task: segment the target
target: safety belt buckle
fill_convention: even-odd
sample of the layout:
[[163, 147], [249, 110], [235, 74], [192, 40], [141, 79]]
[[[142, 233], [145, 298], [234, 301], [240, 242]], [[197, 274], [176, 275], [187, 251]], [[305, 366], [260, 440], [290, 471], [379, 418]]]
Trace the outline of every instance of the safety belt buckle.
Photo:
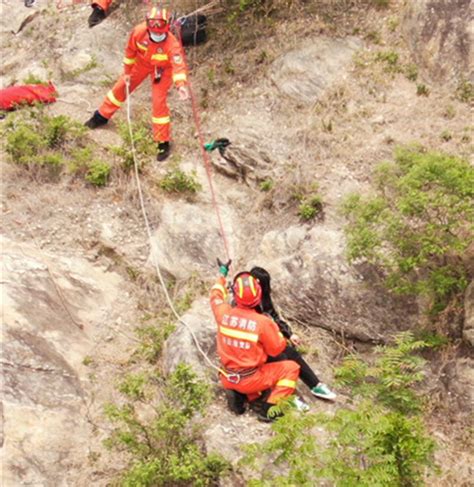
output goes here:
[[227, 377], [226, 377], [229, 382], [233, 384], [237, 384], [239, 383], [241, 378], [239, 374], [233, 373], [235, 374], [228, 374]]

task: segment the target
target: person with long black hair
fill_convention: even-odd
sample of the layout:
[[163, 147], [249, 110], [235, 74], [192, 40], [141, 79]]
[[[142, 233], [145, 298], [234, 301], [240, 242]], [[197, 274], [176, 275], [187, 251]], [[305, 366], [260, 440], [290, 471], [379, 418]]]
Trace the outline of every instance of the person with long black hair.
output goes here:
[[268, 357], [268, 362], [287, 360], [294, 360], [300, 367], [300, 372], [299, 377], [316, 397], [328, 400], [335, 400], [336, 394], [330, 390], [328, 386], [319, 380], [316, 374], [304, 359], [296, 347], [300, 344], [300, 337], [292, 332], [291, 327], [280, 317], [273, 304], [271, 297], [271, 278], [269, 273], [264, 268], [255, 266], [250, 270], [250, 274], [257, 279], [260, 284], [262, 291], [262, 298], [257, 310], [258, 311], [271, 317], [278, 326], [280, 331], [287, 340], [287, 345], [284, 351], [276, 357]]

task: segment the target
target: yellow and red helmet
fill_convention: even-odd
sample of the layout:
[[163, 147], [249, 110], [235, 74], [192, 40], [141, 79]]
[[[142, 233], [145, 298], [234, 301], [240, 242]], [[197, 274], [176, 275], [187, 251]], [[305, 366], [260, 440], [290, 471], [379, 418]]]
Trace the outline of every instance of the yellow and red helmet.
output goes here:
[[249, 272], [241, 272], [235, 276], [233, 284], [233, 292], [235, 301], [238, 306], [248, 308], [254, 308], [261, 302], [262, 290], [258, 280], [253, 277]]
[[150, 32], [161, 34], [169, 31], [170, 25], [170, 14], [166, 8], [153, 7], [147, 14], [146, 19], [147, 26]]

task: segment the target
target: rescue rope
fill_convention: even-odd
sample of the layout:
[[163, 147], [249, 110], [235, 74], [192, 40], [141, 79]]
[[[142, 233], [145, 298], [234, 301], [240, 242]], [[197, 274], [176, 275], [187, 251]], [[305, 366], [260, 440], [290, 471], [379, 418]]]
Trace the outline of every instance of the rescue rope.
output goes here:
[[141, 183], [139, 174], [137, 158], [133, 135], [131, 119], [131, 108], [129, 87], [129, 83], [126, 81], [126, 93], [127, 101], [126, 108], [127, 122], [131, 145], [132, 157], [134, 165], [134, 171], [141, 209], [144, 220], [150, 247], [152, 260], [161, 285], [165, 295], [168, 304], [177, 320], [187, 328], [193, 339], [198, 350], [211, 367], [226, 376], [225, 372], [214, 364], [203, 350], [200, 345], [195, 334], [188, 323], [182, 319], [176, 310], [170, 296], [165, 282], [159, 267], [159, 265], [154, 248], [153, 243], [151, 228], [146, 210]]
[[[216, 194], [212, 179], [212, 171], [208, 153], [205, 148], [204, 138], [202, 132], [200, 118], [195, 95], [193, 90], [191, 81], [188, 79], [188, 85], [194, 121], [196, 128], [202, 158], [204, 162], [207, 177], [210, 189], [212, 202], [217, 218], [222, 238], [227, 261], [231, 261], [228, 243], [219, 207], [217, 201]], [[178, 27], [178, 39], [181, 48], [183, 59], [183, 61], [187, 66], [185, 53], [181, 38], [181, 30], [179, 25]]]

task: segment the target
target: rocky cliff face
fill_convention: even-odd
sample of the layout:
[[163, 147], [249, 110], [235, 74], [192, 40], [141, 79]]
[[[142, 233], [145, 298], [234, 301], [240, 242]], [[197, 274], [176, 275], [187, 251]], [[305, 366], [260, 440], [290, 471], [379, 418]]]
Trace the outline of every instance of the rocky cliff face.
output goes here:
[[[219, 38], [189, 53], [194, 91], [204, 99], [212, 88], [215, 96], [202, 114], [206, 138], [228, 137], [232, 143], [224, 159], [216, 151], [210, 154], [218, 204], [236, 271], [259, 264], [272, 273], [275, 302], [314, 352], [307, 359], [328, 383], [341, 352], [338, 343], [379, 343], [388, 340], [394, 332], [412, 328], [421, 316], [417, 303], [387, 293], [376, 270], [347, 263], [341, 202], [353, 191], [368, 193], [374, 165], [392, 156], [394, 145], [417, 141], [437, 149], [468, 155], [469, 107], [452, 98], [452, 88], [434, 84], [429, 97], [417, 96], [415, 84], [406, 79], [401, 69], [391, 71], [374, 59], [379, 50], [403, 49], [400, 34], [386, 27], [392, 17], [398, 17], [410, 50], [400, 54], [415, 61], [434, 81], [455, 80], [469, 77], [469, 1], [447, 1], [392, 2], [392, 11], [369, 10], [345, 21], [326, 25], [317, 12], [311, 22], [299, 18], [278, 27], [273, 35], [242, 51], [223, 55]], [[3, 283], [3, 459], [5, 485], [109, 485], [116, 472], [106, 461], [95, 463], [107, 431], [101, 412], [104, 403], [119, 396], [113, 385], [131, 364], [133, 330], [149, 309], [162, 312], [155, 280], [141, 280], [142, 272], [155, 272], [151, 263], [156, 258], [171, 287], [197, 276], [208, 284], [186, 313], [165, 345], [163, 365], [168, 373], [184, 360], [213, 385], [218, 378], [197, 350], [189, 329], [215, 364], [214, 322], [205, 296], [216, 275], [215, 257], [224, 258], [225, 249], [195, 137], [190, 107], [179, 106], [171, 94], [175, 155], [169, 165], [158, 166], [146, 159], [142, 173], [153, 236], [150, 250], [133, 179], [117, 167], [109, 186], [96, 191], [72, 181], [56, 186], [43, 184], [11, 169], [5, 172], [2, 231], [6, 236], [2, 247], [4, 259]], [[86, 121], [119, 73], [126, 34], [140, 14], [134, 2], [125, 2], [102, 24], [91, 30], [86, 26], [89, 4], [58, 11], [39, 0], [34, 10], [23, 8], [20, 1], [3, 0], [1, 21], [3, 66], [0, 79], [5, 86], [31, 74], [54, 81], [61, 99], [47, 110]], [[209, 412], [206, 446], [237, 460], [246, 435], [264, 436], [268, 431], [248, 414], [236, 419], [226, 408], [221, 394]], [[195, 172], [203, 190], [190, 200], [157, 192], [156, 182], [174, 164]], [[446, 381], [444, 392], [465, 407], [465, 390], [473, 383], [467, 358]], [[307, 221], [298, 216], [297, 193], [315, 183], [324, 208], [320, 217]], [[126, 117], [122, 111], [106, 128], [89, 134], [116, 166], [110, 144], [120, 144], [117, 127]], [[146, 82], [132, 97], [133, 118], [149, 112], [150, 96]], [[451, 455], [447, 467], [452, 479], [457, 477], [456, 446], [448, 434], [440, 442]], [[465, 338], [472, 343], [472, 307], [467, 300]], [[31, 232], [20, 225], [25, 219], [35, 226], [40, 245], [32, 245]], [[140, 286], [147, 298], [139, 299], [129, 290]], [[311, 403], [314, 409], [339, 407]], [[303, 387], [299, 392], [311, 401]], [[447, 130], [452, 137], [440, 137]]]
[[402, 23], [405, 36], [414, 59], [425, 71], [428, 77], [438, 82], [450, 82], [454, 84], [464, 79], [473, 79], [473, 59], [472, 52], [474, 25], [472, 1], [468, 0], [418, 0], [407, 2]]
[[121, 277], [95, 266], [83, 259], [70, 256], [51, 255], [34, 246], [24, 244], [3, 238], [2, 243], [2, 287], [3, 323], [2, 364], [4, 379], [2, 386], [3, 414], [3, 485], [77, 485], [79, 473], [89, 454], [91, 439], [94, 435], [92, 422], [96, 390], [84, 358], [95, 356], [102, 347], [116, 338], [114, 332], [103, 324], [110, 319], [111, 323], [125, 311], [117, 301], [123, 283]]

